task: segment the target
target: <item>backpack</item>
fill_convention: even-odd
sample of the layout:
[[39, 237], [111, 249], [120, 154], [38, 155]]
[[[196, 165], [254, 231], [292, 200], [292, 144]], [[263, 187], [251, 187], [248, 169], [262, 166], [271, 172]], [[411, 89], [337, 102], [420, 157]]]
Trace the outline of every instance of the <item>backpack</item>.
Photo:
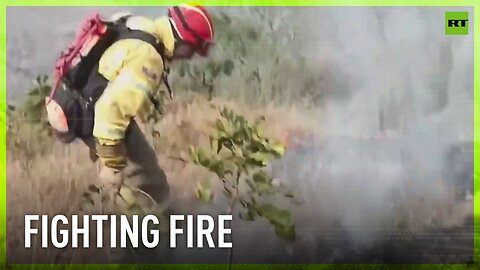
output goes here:
[[[139, 39], [152, 45], [164, 60], [164, 47], [162, 43], [157, 43], [154, 35], [138, 30], [130, 30], [126, 25], [126, 21], [130, 16], [125, 16], [113, 22], [102, 21], [99, 14], [94, 14], [85, 20], [75, 39], [67, 49], [61, 53], [55, 65], [54, 82], [50, 93], [45, 102], [48, 120], [56, 134], [63, 142], [68, 143], [78, 138], [85, 140], [93, 136], [94, 116], [94, 106], [108, 84], [108, 80], [98, 72], [98, 63], [104, 52], [116, 41], [124, 39]], [[163, 80], [172, 98], [171, 91], [167, 79], [168, 70], [164, 71]], [[155, 99], [151, 95], [150, 99], [156, 108], [157, 106]]]

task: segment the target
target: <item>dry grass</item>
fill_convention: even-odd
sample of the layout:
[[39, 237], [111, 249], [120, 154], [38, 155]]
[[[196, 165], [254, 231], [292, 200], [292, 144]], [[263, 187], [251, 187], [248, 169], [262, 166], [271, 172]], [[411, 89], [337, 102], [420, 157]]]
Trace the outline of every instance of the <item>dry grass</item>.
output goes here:
[[[8, 137], [7, 146], [7, 246], [9, 262], [73, 263], [104, 263], [109, 253], [107, 249], [40, 249], [40, 238], [34, 238], [34, 251], [23, 249], [24, 214], [70, 215], [81, 213], [82, 194], [89, 184], [95, 183], [97, 169], [96, 165], [90, 161], [88, 151], [81, 143], [70, 145], [66, 147], [57, 142], [43, 152], [46, 142], [38, 140], [33, 132], [18, 138]], [[304, 107], [268, 105], [261, 107], [215, 98], [211, 102], [198, 95], [191, 94], [177, 98], [166, 105], [164, 118], [154, 127], [160, 134], [153, 138], [146, 132], [148, 138], [153, 139], [160, 165], [166, 173], [171, 189], [171, 209], [178, 214], [208, 211], [210, 206], [204, 205], [197, 200], [194, 190], [197, 183], [213, 176], [203, 168], [178, 160], [190, 145], [207, 147], [212, 129], [211, 125], [219, 116], [219, 108], [226, 106], [252, 121], [260, 116], [264, 116], [266, 120], [263, 126], [264, 131], [269, 137], [281, 141], [287, 145], [287, 149], [296, 147], [298, 143], [307, 140], [309, 136], [316, 138], [322, 137], [320, 124], [322, 117], [320, 110], [308, 110]], [[427, 228], [446, 228], [458, 226], [471, 213], [473, 204], [469, 201], [457, 203], [453, 191], [441, 183], [436, 183], [435, 197], [427, 199], [418, 195], [418, 186], [413, 183], [407, 182], [405, 197], [394, 209], [395, 221], [400, 228], [407, 228], [412, 232], [420, 232]], [[323, 192], [319, 200], [311, 200], [305, 203], [303, 209], [316, 209], [314, 213], [321, 213], [322, 218], [312, 217], [311, 213], [299, 211], [295, 213], [299, 221], [298, 225], [302, 227], [302, 222], [318, 221], [323, 224], [321, 220], [336, 220], [335, 208], [341, 213], [346, 205], [339, 203], [332, 181], [316, 182], [315, 192]], [[296, 242], [297, 248], [305, 243], [301, 240]], [[304, 188], [313, 190], [307, 181]], [[323, 243], [317, 245], [325, 245], [334, 244], [329, 242]]]
[[[96, 252], [94, 256], [87, 250], [80, 249], [75, 252], [71, 250], [37, 249], [33, 252], [24, 249], [23, 237], [24, 219], [25, 214], [69, 215], [81, 213], [82, 194], [90, 184], [95, 184], [97, 168], [89, 159], [88, 150], [81, 143], [64, 146], [56, 142], [43, 153], [24, 155], [10, 142], [7, 152], [7, 198], [8, 220], [7, 219], [9, 261], [16, 261], [21, 258], [21, 262], [36, 261], [47, 263], [57, 262], [68, 263], [81, 262], [88, 257], [88, 262], [102, 261], [105, 255], [101, 252]], [[177, 159], [191, 145], [207, 145], [212, 123], [219, 117], [219, 107], [227, 106], [251, 121], [262, 115], [266, 117], [264, 128], [265, 133], [275, 139], [288, 143], [291, 135], [303, 134], [307, 130], [315, 130], [316, 125], [305, 120], [307, 117], [294, 107], [284, 108], [276, 108], [269, 106], [261, 108], [238, 104], [215, 98], [211, 103], [201, 96], [192, 94], [167, 104], [164, 118], [154, 128], [161, 134], [153, 138], [160, 165], [164, 170], [171, 186], [172, 204], [173, 210], [179, 213], [191, 211], [198, 208], [200, 204], [195, 197], [194, 188], [198, 182], [212, 176], [208, 172], [201, 168]], [[38, 141], [34, 134], [29, 134], [22, 142], [24, 147], [36, 147], [47, 142]], [[36, 241], [34, 245], [39, 245], [41, 241]]]

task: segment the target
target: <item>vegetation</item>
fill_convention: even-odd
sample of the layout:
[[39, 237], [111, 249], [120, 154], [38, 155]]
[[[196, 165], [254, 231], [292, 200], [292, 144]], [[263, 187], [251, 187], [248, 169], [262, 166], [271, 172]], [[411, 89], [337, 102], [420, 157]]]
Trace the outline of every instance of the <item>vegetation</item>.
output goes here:
[[[151, 116], [153, 126], [152, 134], [161, 154], [177, 155], [188, 148], [188, 157], [166, 163], [177, 167], [179, 163], [190, 164], [199, 170], [203, 167], [211, 173], [209, 177], [201, 174], [197, 179], [207, 180], [195, 185], [186, 185], [192, 195], [204, 202], [211, 202], [215, 199], [216, 188], [220, 187], [228, 203], [226, 211], [239, 217], [247, 223], [262, 218], [270, 223], [279, 237], [288, 241], [295, 241], [295, 226], [290, 209], [276, 204], [277, 198], [282, 197], [288, 202], [294, 202], [292, 191], [268, 174], [269, 163], [285, 154], [285, 146], [262, 132], [261, 125], [268, 125], [268, 120], [256, 113], [245, 116], [246, 110], [234, 112], [234, 107], [218, 102], [218, 98], [233, 98], [235, 105], [248, 103], [253, 101], [257, 104], [284, 99], [283, 94], [303, 92], [291, 90], [292, 85], [283, 84], [288, 78], [286, 70], [302, 65], [301, 61], [291, 61], [285, 53], [280, 53], [268, 35], [261, 35], [252, 22], [230, 17], [224, 14], [217, 14], [214, 18], [217, 28], [218, 38], [211, 57], [177, 64], [173, 69], [171, 79], [178, 96], [174, 102], [170, 101], [165, 91], [159, 91], [157, 98], [160, 102], [160, 109]], [[39, 75], [35, 79], [22, 104], [7, 106], [7, 150], [14, 159], [10, 162], [21, 162], [21, 170], [14, 172], [24, 179], [10, 185], [15, 185], [23, 181], [35, 184], [34, 194], [54, 194], [38, 196], [37, 209], [42, 209], [49, 197], [54, 198], [61, 191], [57, 181], [65, 182], [70, 191], [64, 194], [77, 194], [81, 201], [81, 207], [72, 206], [69, 211], [98, 210], [99, 191], [85, 175], [76, 175], [90, 166], [79, 163], [79, 158], [69, 160], [77, 151], [56, 142], [46, 119], [44, 100], [50, 90], [49, 78], [45, 75]], [[124, 187], [121, 193], [124, 204], [123, 213], [140, 214], [153, 211], [154, 206], [146, 191], [134, 190]], [[178, 124], [169, 122], [167, 128], [161, 126], [167, 125], [163, 117], [171, 115], [173, 109], [188, 111], [192, 105], [203, 106], [200, 112], [206, 116], [201, 121], [203, 126], [200, 131], [192, 123], [200, 119], [184, 119]], [[45, 162], [52, 159], [60, 164], [53, 166], [55, 171], [39, 170]], [[53, 146], [63, 149], [70, 149], [65, 157], [51, 152]], [[188, 98], [193, 93], [197, 96], [206, 96], [206, 102]], [[39, 185], [36, 179], [49, 179]], [[170, 172], [180, 179], [181, 172]], [[246, 120], [252, 116], [258, 119], [252, 122]], [[62, 204], [54, 203], [56, 211], [65, 212], [56, 208]], [[293, 87], [306, 88], [303, 83]], [[212, 110], [210, 115], [205, 109]], [[203, 143], [202, 138], [209, 142]], [[211, 176], [217, 176], [215, 181]]]
[[[283, 195], [290, 199], [294, 196], [285, 187], [270, 177], [264, 169], [271, 160], [281, 157], [285, 150], [283, 145], [273, 142], [263, 135], [259, 127], [260, 118], [252, 125], [243, 117], [224, 107], [220, 112], [221, 117], [215, 121], [215, 134], [210, 136], [210, 148], [191, 147], [190, 156], [192, 161], [214, 173], [223, 185], [223, 194], [228, 198], [228, 211], [231, 215], [239, 204], [242, 208], [238, 216], [244, 221], [254, 221], [258, 217], [264, 217], [273, 225], [278, 236], [291, 241], [295, 240], [295, 231], [290, 212], [279, 208], [271, 203], [264, 202], [266, 196]], [[211, 190], [209, 181], [197, 185], [197, 195], [203, 202], [211, 202], [214, 195]]]
[[[305, 65], [305, 60], [300, 57], [294, 56], [295, 52], [293, 48], [281, 46], [272, 29], [265, 28], [263, 23], [253, 20], [246, 20], [230, 16], [224, 13], [214, 14], [213, 19], [216, 30], [215, 43], [209, 57], [176, 63], [177, 67], [172, 70], [174, 85], [179, 85], [183, 88], [196, 92], [206, 94], [210, 100], [213, 96], [231, 98], [239, 101], [256, 104], [279, 103], [285, 103], [306, 102], [311, 103], [318, 102], [320, 97], [317, 91], [313, 91], [317, 81], [315, 74]], [[266, 25], [271, 25], [269, 21]]]
[[[213, 122], [209, 135], [209, 146], [192, 144], [184, 146], [190, 149], [189, 156], [192, 163], [205, 168], [216, 175], [219, 182], [223, 187], [223, 194], [228, 200], [227, 211], [231, 214], [238, 214], [242, 221], [253, 221], [259, 218], [264, 218], [273, 226], [277, 235], [283, 239], [290, 241], [295, 241], [295, 227], [289, 210], [281, 208], [274, 204], [276, 197], [282, 196], [289, 200], [293, 200], [293, 195], [287, 188], [268, 175], [267, 168], [269, 161], [279, 158], [284, 154], [285, 149], [283, 145], [269, 138], [262, 133], [259, 125], [265, 120], [261, 116], [251, 125], [245, 118], [224, 107]], [[39, 171], [32, 170], [33, 165], [39, 158], [50, 155], [51, 147], [56, 143], [45, 118], [44, 99], [50, 89], [47, 76], [38, 76], [29, 92], [25, 102], [19, 106], [9, 106], [8, 111], [9, 116], [7, 132], [9, 139], [8, 151], [15, 154], [15, 160], [20, 161], [27, 178], [35, 179]], [[121, 191], [121, 207], [119, 211], [124, 214], [138, 214], [143, 215], [157, 211], [155, 204], [146, 191], [131, 188], [124, 186]], [[102, 211], [100, 191], [95, 184], [91, 184], [78, 191], [83, 200], [79, 211], [98, 212]], [[191, 192], [196, 194], [199, 199], [204, 202], [211, 202], [214, 197], [213, 184], [208, 180], [197, 185]], [[153, 119], [158, 125], [161, 121], [164, 111], [159, 111]], [[82, 176], [70, 174], [73, 180]], [[167, 228], [162, 226], [160, 231], [165, 232]], [[163, 99], [164, 107], [167, 99]], [[182, 132], [194, 132], [188, 130]]]

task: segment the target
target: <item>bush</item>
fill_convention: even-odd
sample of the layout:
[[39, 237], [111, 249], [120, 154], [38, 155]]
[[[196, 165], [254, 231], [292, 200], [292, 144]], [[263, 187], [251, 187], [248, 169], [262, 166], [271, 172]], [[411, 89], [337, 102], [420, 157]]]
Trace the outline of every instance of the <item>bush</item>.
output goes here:
[[[243, 221], [254, 221], [258, 216], [266, 219], [274, 226], [277, 236], [290, 241], [295, 240], [295, 229], [290, 212], [265, 201], [270, 196], [282, 195], [289, 199], [293, 199], [293, 194], [285, 187], [266, 173], [265, 168], [269, 162], [282, 156], [285, 150], [283, 145], [273, 142], [263, 135], [259, 127], [262, 119], [257, 119], [254, 124], [250, 124], [243, 116], [237, 115], [232, 111], [224, 107], [220, 112], [220, 117], [214, 124], [214, 135], [210, 136], [210, 149], [191, 147], [189, 154], [192, 162], [205, 168], [214, 173], [223, 186], [223, 193], [229, 201], [228, 212], [232, 215], [239, 204], [241, 208], [239, 215]], [[198, 198], [205, 202], [212, 202], [213, 194], [210, 188], [210, 181], [198, 185], [196, 193]]]

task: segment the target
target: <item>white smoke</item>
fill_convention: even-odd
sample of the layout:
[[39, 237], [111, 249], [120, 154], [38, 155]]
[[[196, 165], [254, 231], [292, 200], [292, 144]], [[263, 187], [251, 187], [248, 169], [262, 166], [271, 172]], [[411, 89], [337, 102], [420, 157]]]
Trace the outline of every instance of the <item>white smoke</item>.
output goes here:
[[465, 200], [473, 186], [473, 36], [445, 36], [444, 31], [444, 13], [458, 8], [394, 8], [297, 8], [294, 26], [306, 30], [297, 32], [295, 41], [300, 54], [307, 56], [313, 69], [323, 78], [320, 90], [324, 93], [323, 107], [325, 115], [317, 126], [324, 135], [287, 155], [276, 175], [298, 188], [297, 192], [304, 202], [297, 212], [297, 218], [300, 222], [299, 231], [314, 239], [315, 233], [309, 233], [312, 229], [318, 232], [344, 229], [351, 236], [352, 244], [358, 248], [372, 247], [387, 236], [380, 232], [415, 232], [437, 228], [463, 225], [467, 217], [473, 215], [473, 202]]
[[[473, 203], [465, 199], [473, 184], [473, 34], [465, 36], [445, 36], [444, 31], [444, 11], [468, 11], [473, 22], [473, 8], [464, 7], [298, 7], [238, 8], [226, 7], [217, 9], [233, 14], [250, 16], [259, 14], [270, 20], [269, 25], [260, 25], [275, 37], [275, 43], [284, 48], [283, 52], [296, 57], [304, 57], [313, 72], [321, 78], [317, 91], [323, 95], [322, 104], [318, 104], [324, 114], [317, 124], [323, 135], [305, 143], [305, 147], [291, 151], [275, 168], [275, 175], [296, 188], [296, 195], [305, 203], [294, 209], [297, 226], [298, 240], [293, 249], [294, 262], [331, 262], [338, 258], [354, 263], [359, 257], [350, 254], [347, 247], [366, 252], [390, 236], [382, 232], [413, 232], [461, 225], [472, 212]], [[45, 13], [48, 8], [8, 8], [7, 39], [8, 73], [7, 88], [16, 90], [6, 93], [9, 100], [23, 96], [18, 89], [25, 89], [33, 72], [50, 72], [51, 65], [57, 54], [73, 36], [78, 24], [93, 8], [61, 8], [53, 14]], [[237, 237], [235, 262], [289, 262], [285, 251], [269, 227], [257, 224], [243, 224], [236, 227]], [[164, 8], [138, 8], [132, 10], [150, 16], [164, 13]], [[107, 13], [126, 10], [122, 7], [104, 7], [96, 10]], [[181, 263], [185, 263], [187, 258], [178, 251]], [[473, 33], [472, 22], [469, 32]]]

